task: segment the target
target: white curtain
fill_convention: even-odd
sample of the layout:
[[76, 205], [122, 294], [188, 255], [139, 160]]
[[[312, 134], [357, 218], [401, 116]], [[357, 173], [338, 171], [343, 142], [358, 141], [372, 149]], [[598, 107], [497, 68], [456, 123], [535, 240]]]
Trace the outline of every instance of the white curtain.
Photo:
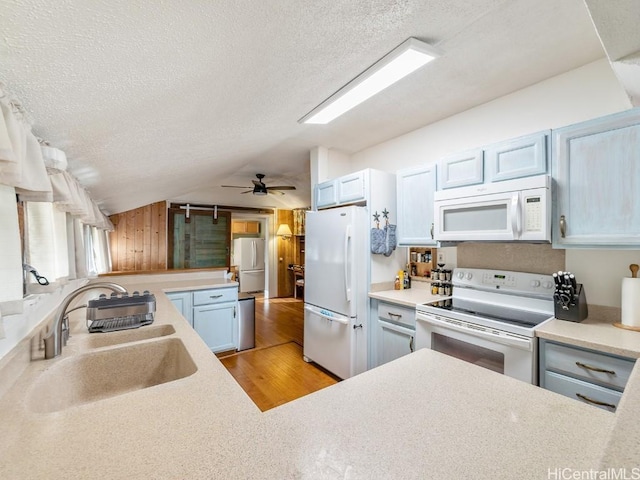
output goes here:
[[21, 243], [20, 236], [15, 188], [0, 184], [0, 307], [0, 313], [5, 316], [11, 314], [22, 312], [23, 283]]
[[68, 280], [69, 274], [69, 257], [66, 213], [54, 208], [53, 204], [48, 202], [26, 202], [25, 207], [26, 214], [25, 251], [25, 262], [35, 268], [40, 275], [46, 277], [49, 282], [46, 286], [39, 285], [32, 275], [28, 275], [27, 292], [32, 293], [51, 291]]

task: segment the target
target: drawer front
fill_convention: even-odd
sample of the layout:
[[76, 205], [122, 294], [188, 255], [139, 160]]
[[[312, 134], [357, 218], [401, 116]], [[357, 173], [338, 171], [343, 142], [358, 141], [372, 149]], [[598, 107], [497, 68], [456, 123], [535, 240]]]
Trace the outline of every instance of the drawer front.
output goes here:
[[546, 371], [544, 374], [544, 388], [546, 389], [583, 402], [611, 412], [615, 411], [622, 394], [618, 391], [596, 385], [569, 377], [552, 372]]
[[544, 351], [545, 361], [544, 368], [562, 373], [588, 381], [597, 383], [620, 390], [624, 389], [634, 365], [633, 361], [592, 351], [546, 342]]
[[227, 302], [232, 302], [237, 300], [238, 297], [237, 288], [218, 288], [216, 289], [198, 290], [193, 292], [193, 306]]
[[416, 321], [416, 314], [414, 309], [406, 308], [387, 303], [380, 302], [378, 306], [378, 317], [381, 319], [408, 326], [415, 329]]

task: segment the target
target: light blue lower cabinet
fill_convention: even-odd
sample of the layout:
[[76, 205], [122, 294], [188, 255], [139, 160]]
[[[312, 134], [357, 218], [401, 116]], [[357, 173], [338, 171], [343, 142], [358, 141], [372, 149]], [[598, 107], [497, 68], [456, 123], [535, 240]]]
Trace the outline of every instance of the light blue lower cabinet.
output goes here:
[[187, 291], [185, 292], [172, 292], [166, 294], [171, 302], [182, 315], [189, 323], [193, 328], [192, 303], [192, 292]]
[[209, 289], [166, 293], [167, 297], [200, 336], [210, 349], [215, 353], [236, 349], [238, 342], [238, 314], [237, 309], [238, 291], [237, 287], [222, 287]]
[[195, 330], [200, 336], [212, 352], [216, 353], [235, 349], [237, 345], [237, 301], [217, 304], [195, 306], [193, 309], [193, 326]]
[[541, 387], [581, 402], [612, 412], [616, 409], [634, 365], [634, 360], [632, 359], [567, 344], [540, 339], [539, 358], [540, 383]]

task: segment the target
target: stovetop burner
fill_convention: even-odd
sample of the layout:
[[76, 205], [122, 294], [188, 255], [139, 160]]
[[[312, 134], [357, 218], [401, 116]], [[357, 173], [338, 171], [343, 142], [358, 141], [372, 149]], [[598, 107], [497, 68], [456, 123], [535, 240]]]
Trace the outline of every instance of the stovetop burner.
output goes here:
[[553, 317], [553, 284], [551, 276], [526, 273], [475, 269], [455, 269], [453, 276], [453, 298], [417, 306], [417, 313], [435, 314], [448, 318], [499, 330], [532, 337], [534, 328], [543, 322]]

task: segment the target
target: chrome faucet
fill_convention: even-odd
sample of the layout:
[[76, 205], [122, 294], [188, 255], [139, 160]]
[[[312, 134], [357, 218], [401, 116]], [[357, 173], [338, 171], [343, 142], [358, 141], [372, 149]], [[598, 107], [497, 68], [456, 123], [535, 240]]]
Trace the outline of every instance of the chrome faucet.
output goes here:
[[[68, 307], [72, 300], [80, 294], [89, 290], [99, 288], [105, 288], [117, 293], [127, 293], [127, 290], [119, 284], [108, 282], [97, 283], [85, 285], [76, 289], [68, 295], [57, 309], [52, 325], [51, 329], [44, 338], [45, 354], [45, 359], [51, 359], [61, 354], [63, 343], [63, 326]], [[68, 332], [68, 323], [66, 327]]]

